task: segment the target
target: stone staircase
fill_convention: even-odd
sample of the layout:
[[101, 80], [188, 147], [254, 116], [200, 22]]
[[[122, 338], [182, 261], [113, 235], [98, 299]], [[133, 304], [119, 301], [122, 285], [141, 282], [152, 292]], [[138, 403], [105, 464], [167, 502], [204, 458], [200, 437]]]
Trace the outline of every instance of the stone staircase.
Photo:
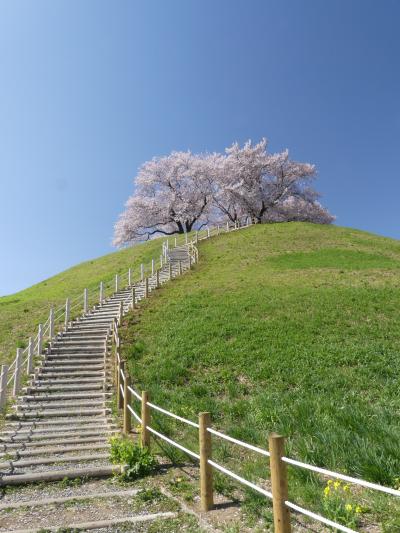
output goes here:
[[[109, 463], [109, 437], [120, 431], [112, 417], [110, 403], [112, 396], [110, 373], [111, 369], [110, 357], [112, 323], [120, 315], [121, 302], [125, 314], [132, 305], [132, 287], [116, 293], [101, 305], [92, 309], [86, 314], [70, 323], [66, 329], [55, 337], [43, 355], [41, 363], [35, 370], [27, 387], [23, 389], [0, 435], [0, 486], [5, 487], [47, 481], [62, 481], [79, 479], [104, 478], [120, 471], [120, 467]], [[160, 271], [158, 281], [160, 285], [190, 267], [187, 248], [183, 246], [169, 251], [168, 262]], [[135, 283], [135, 304], [145, 296], [145, 281]], [[29, 509], [42, 505], [35, 492], [35, 499], [25, 501], [24, 506]], [[153, 290], [157, 285], [157, 278], [155, 274], [148, 279], [148, 289]], [[36, 531], [36, 529], [20, 529], [14, 531]], [[91, 496], [99, 500], [98, 491]], [[11, 499], [10, 506], [19, 506]], [[0, 519], [0, 532], [4, 530]]]

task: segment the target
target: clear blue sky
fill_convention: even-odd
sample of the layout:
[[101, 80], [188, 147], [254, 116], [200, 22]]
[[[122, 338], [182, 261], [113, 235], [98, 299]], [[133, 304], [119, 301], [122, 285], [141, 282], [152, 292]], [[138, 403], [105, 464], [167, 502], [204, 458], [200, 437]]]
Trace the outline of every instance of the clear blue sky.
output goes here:
[[128, 1], [74, 0], [0, 0], [0, 294], [10, 293], [30, 285], [79, 262], [111, 251], [112, 226], [132, 189], [136, 168], [145, 160], [172, 150], [219, 151], [236, 140], [269, 138], [271, 151], [288, 148], [295, 159], [316, 163], [320, 174], [316, 186], [324, 195], [323, 202], [337, 217], [337, 223], [400, 239], [399, 215], [400, 175], [400, 2], [395, 0], [157, 0]]

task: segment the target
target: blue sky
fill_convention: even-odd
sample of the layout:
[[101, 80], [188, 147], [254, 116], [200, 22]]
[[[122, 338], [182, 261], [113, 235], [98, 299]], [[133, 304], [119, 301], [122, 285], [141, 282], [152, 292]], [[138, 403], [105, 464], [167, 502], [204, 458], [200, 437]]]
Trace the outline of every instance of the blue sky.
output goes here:
[[220, 151], [233, 142], [268, 137], [272, 152], [288, 147], [293, 158], [317, 164], [319, 175], [316, 187], [323, 195], [323, 202], [337, 217], [337, 224], [363, 229], [399, 239], [400, 97], [400, 2], [393, 0], [235, 0], [146, 0], [138, 1], [64, 0], [0, 0], [0, 295], [15, 292], [81, 261], [110, 252], [113, 225], [132, 189], [137, 166], [151, 157], [182, 149]]

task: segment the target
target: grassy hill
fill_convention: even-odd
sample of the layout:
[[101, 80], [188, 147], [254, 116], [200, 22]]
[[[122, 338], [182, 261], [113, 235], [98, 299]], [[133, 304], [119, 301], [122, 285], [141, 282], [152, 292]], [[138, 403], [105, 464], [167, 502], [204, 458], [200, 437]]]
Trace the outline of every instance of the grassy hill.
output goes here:
[[[256, 226], [199, 243], [200, 261], [193, 272], [169, 284], [153, 295], [136, 315], [128, 318], [125, 330], [125, 351], [138, 387], [146, 388], [157, 403], [195, 420], [199, 411], [210, 411], [216, 427], [246, 441], [265, 446], [268, 431], [274, 430], [288, 436], [288, 452], [294, 457], [390, 486], [398, 486], [400, 473], [400, 405], [399, 392], [400, 356], [400, 242], [351, 229], [299, 223]], [[321, 511], [323, 504], [321, 480], [300, 470], [290, 469], [292, 496]], [[254, 479], [267, 477], [267, 468], [262, 459], [244, 454], [236, 448], [219, 444], [214, 455], [236, 465], [236, 471]], [[382, 497], [364, 500], [391, 531], [400, 530], [400, 512]], [[157, 419], [159, 427], [176, 436], [177, 427], [160, 415]], [[197, 436], [190, 429], [182, 438], [195, 449]], [[229, 483], [218, 477], [218, 485], [229, 491]]]
[[[12, 295], [0, 298], [0, 363], [11, 362], [15, 357], [15, 350], [17, 346], [24, 347], [30, 334], [36, 334], [38, 323], [47, 321], [50, 305], [57, 307], [65, 304], [65, 300], [68, 296], [73, 299], [82, 297], [79, 301], [83, 302], [83, 291], [85, 287], [89, 289], [97, 290], [101, 281], [108, 282], [112, 285], [115, 274], [127, 274], [128, 268], [132, 268], [136, 280], [139, 276], [140, 263], [144, 263], [148, 266], [152, 258], [160, 258], [161, 241], [157, 239], [137, 246], [120, 251], [80, 264], [29, 288]], [[90, 303], [94, 303], [94, 298], [99, 297], [97, 292], [93, 296]]]

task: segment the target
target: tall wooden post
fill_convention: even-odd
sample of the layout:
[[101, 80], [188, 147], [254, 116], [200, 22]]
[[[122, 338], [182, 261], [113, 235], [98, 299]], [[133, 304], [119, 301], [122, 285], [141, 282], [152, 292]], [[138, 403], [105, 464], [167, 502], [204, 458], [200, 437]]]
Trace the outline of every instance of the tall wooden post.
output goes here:
[[136, 293], [135, 288], [136, 287], [132, 286], [131, 291], [132, 307], [132, 309], [134, 309], [136, 305]]
[[64, 325], [65, 329], [67, 329], [70, 319], [70, 299], [68, 298], [66, 299], [65, 308], [65, 318]]
[[160, 286], [160, 271], [161, 270], [157, 269], [156, 274], [156, 288], [157, 290]]
[[145, 278], [144, 291], [144, 297], [147, 298], [148, 298], [149, 292], [149, 286], [148, 277]]
[[129, 268], [128, 271], [128, 285], [130, 288], [131, 284], [131, 268]]
[[213, 495], [213, 477], [212, 466], [207, 462], [212, 456], [211, 434], [207, 431], [207, 427], [210, 427], [211, 423], [210, 413], [204, 412], [199, 414], [199, 438], [200, 460], [200, 488], [201, 510], [204, 511], [209, 511], [214, 506]]
[[27, 374], [29, 375], [33, 372], [33, 368], [34, 348], [33, 341], [32, 337], [29, 337], [28, 351], [27, 368]]
[[52, 308], [50, 309], [49, 322], [49, 337], [50, 341], [53, 339], [54, 335], [54, 308]]
[[153, 258], [151, 261], [151, 268], [152, 276], [154, 275], [155, 269], [155, 262]]
[[119, 324], [121, 324], [123, 319], [123, 301], [120, 301], [119, 312]]
[[169, 281], [170, 280], [172, 279], [172, 263], [170, 260], [168, 268]]
[[141, 418], [142, 422], [141, 427], [141, 446], [144, 448], [150, 448], [150, 433], [147, 428], [150, 424], [150, 410], [147, 404], [149, 400], [149, 396], [147, 391], [142, 391], [141, 412]]
[[288, 497], [288, 485], [286, 464], [282, 460], [284, 453], [285, 438], [274, 433], [269, 436], [270, 465], [271, 477], [271, 482], [273, 499], [274, 533], [291, 533], [290, 513], [289, 508], [284, 504]]
[[229, 232], [229, 220], [226, 224], [226, 231]]
[[7, 399], [7, 391], [8, 369], [9, 369], [8, 365], [2, 365], [1, 369], [0, 382], [0, 410], [2, 410], [5, 408]]
[[177, 245], [177, 237], [175, 237], [174, 240], [174, 246], [176, 249]]
[[19, 390], [20, 384], [20, 378], [22, 362], [22, 350], [21, 348], [17, 348], [15, 364], [14, 380], [13, 389], [13, 397], [17, 396]]
[[100, 282], [99, 295], [99, 304], [102, 305], [104, 300], [104, 283], [102, 282]]
[[38, 329], [37, 351], [37, 355], [41, 355], [42, 351], [43, 341], [43, 328], [42, 324], [39, 324]]
[[115, 292], [119, 292], [119, 276], [117, 273], [115, 276]]
[[84, 299], [83, 312], [86, 314], [88, 311], [88, 290], [86, 287], [84, 290], [83, 301]]
[[130, 387], [131, 383], [130, 377], [127, 374], [127, 370], [125, 365], [125, 373], [124, 389], [123, 420], [123, 431], [125, 435], [129, 435], [131, 431], [131, 414], [128, 408], [131, 404], [131, 393], [128, 387]]
[[123, 395], [121, 389], [121, 385], [124, 386], [123, 379], [121, 374], [121, 370], [124, 374], [125, 372], [125, 367], [126, 369], [125, 361], [121, 359], [120, 363], [118, 376], [119, 374], [118, 385], [118, 397], [117, 395], [118, 401], [118, 409], [122, 409], [124, 404], [124, 400]]

